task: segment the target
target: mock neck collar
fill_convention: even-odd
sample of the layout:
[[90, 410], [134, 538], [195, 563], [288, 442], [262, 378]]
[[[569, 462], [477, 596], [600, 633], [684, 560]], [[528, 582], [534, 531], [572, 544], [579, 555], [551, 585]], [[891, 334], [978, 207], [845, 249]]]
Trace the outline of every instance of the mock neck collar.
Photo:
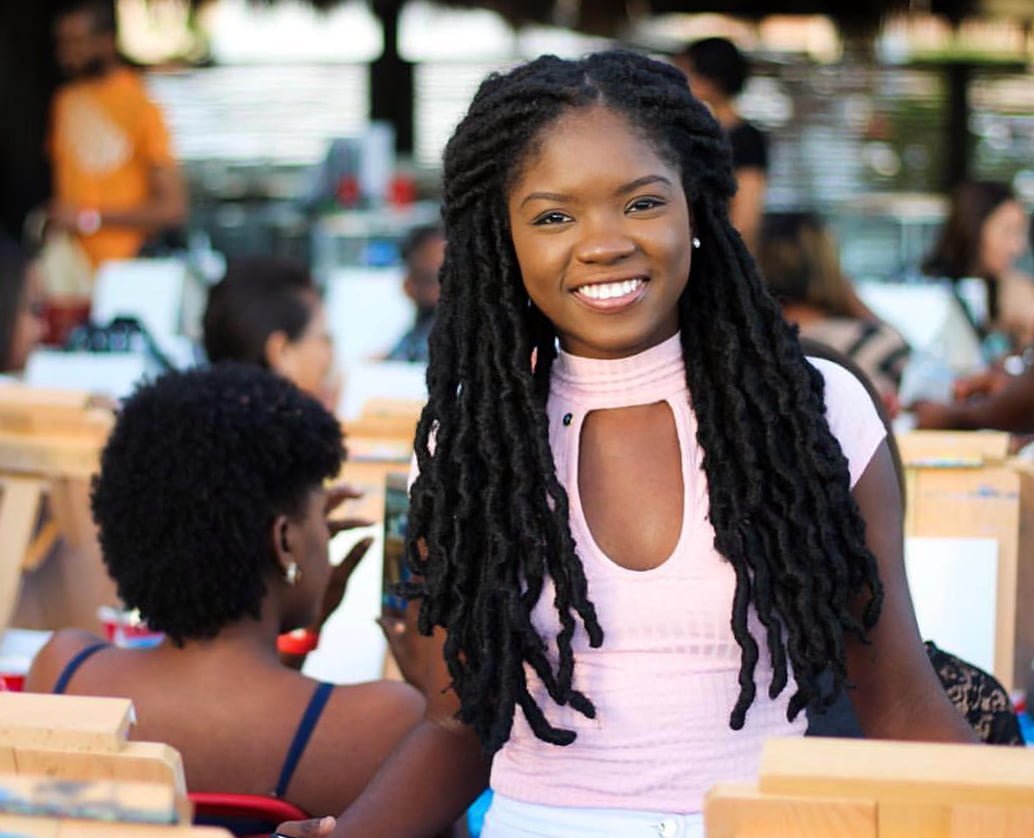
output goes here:
[[602, 398], [626, 405], [650, 403], [687, 389], [680, 334], [676, 334], [670, 338], [637, 354], [619, 359], [596, 359], [573, 355], [560, 349], [552, 368], [551, 390], [561, 396], [594, 400]]

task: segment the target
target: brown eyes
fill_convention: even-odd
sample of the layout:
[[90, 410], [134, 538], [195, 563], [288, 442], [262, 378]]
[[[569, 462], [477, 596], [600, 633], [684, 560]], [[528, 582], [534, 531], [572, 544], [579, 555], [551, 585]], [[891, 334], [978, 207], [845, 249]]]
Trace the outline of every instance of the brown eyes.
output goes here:
[[532, 223], [537, 226], [547, 226], [559, 224], [571, 220], [571, 217], [564, 213], [556, 211], [549, 211], [537, 217]]
[[653, 197], [638, 198], [631, 202], [626, 209], [627, 212], [643, 212], [663, 206], [666, 203], [662, 199]]
[[[657, 197], [650, 196], [635, 199], [626, 206], [624, 211], [628, 214], [635, 214], [647, 212], [666, 205], [666, 201]], [[569, 214], [556, 210], [550, 210], [536, 217], [531, 223], [536, 226], [553, 226], [570, 222], [574, 220]]]

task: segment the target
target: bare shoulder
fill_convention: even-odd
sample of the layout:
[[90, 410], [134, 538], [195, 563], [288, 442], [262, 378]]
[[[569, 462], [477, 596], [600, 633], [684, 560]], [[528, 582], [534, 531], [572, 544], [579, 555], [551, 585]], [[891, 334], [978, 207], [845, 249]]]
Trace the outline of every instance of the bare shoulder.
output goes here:
[[322, 814], [342, 811], [355, 800], [399, 743], [423, 718], [425, 699], [416, 689], [404, 683], [381, 681], [361, 684], [336, 686], [315, 729], [287, 796], [306, 811]]
[[105, 642], [101, 637], [86, 631], [75, 629], [64, 629], [54, 633], [34, 659], [26, 680], [26, 690], [32, 692], [51, 692], [61, 672], [76, 655], [88, 647]]
[[353, 685], [344, 685], [335, 687], [326, 712], [355, 720], [357, 713], [367, 720], [391, 727], [398, 725], [408, 728], [421, 719], [425, 708], [425, 699], [417, 689], [403, 682], [382, 680]]

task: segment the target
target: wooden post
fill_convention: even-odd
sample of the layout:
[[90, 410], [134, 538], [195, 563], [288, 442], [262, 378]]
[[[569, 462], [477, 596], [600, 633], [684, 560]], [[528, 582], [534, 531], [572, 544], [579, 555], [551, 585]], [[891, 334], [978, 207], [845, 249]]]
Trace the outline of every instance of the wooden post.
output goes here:
[[399, 19], [406, 0], [375, 0], [372, 7], [383, 27], [383, 54], [370, 64], [369, 76], [370, 104], [370, 117], [372, 121], [383, 120], [393, 124], [396, 137], [396, 151], [402, 154], [412, 154], [414, 146], [414, 123], [415, 99], [414, 65], [401, 57], [398, 47], [398, 33]]

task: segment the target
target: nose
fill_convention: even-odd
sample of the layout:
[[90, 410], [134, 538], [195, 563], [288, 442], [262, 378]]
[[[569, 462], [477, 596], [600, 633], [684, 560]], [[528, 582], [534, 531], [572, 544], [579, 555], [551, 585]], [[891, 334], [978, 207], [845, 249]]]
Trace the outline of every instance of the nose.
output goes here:
[[633, 254], [636, 249], [636, 243], [623, 228], [621, 221], [607, 218], [585, 219], [582, 226], [583, 233], [576, 245], [575, 254], [578, 260], [587, 264], [610, 264], [621, 260]]

